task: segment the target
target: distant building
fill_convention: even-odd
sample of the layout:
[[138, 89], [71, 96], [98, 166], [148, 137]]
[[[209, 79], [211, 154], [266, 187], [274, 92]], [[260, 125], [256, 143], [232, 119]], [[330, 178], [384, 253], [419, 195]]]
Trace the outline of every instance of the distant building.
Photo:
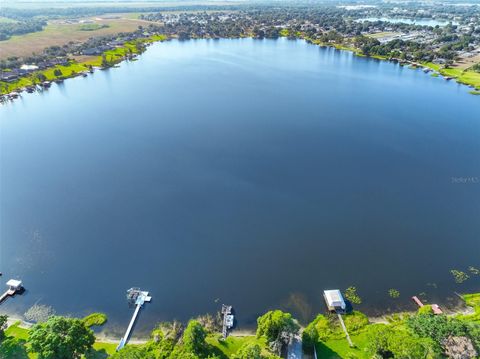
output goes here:
[[16, 73], [12, 72], [3, 72], [1, 73], [0, 74], [0, 81], [8, 82], [12, 82], [17, 80], [19, 76]]
[[446, 60], [442, 58], [437, 58], [432, 61], [435, 64], [445, 64], [446, 62]]
[[38, 70], [38, 66], [34, 65], [25, 64], [21, 65], [20, 69], [22, 70], [31, 71]]
[[342, 312], [346, 310], [346, 305], [343, 297], [340, 291], [341, 290], [325, 290], [324, 292], [324, 296], [327, 306], [330, 311], [342, 311]]

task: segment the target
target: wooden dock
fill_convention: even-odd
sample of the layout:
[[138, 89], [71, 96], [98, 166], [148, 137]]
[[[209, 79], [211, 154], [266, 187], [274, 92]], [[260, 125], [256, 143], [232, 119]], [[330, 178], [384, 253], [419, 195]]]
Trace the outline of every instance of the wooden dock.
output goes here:
[[222, 331], [222, 339], [226, 339], [228, 335], [228, 330], [232, 328], [234, 323], [234, 317], [232, 313], [232, 311], [233, 307], [229, 305], [222, 305], [222, 308], [221, 313], [223, 314]]
[[119, 344], [116, 349], [117, 351], [122, 349], [127, 343], [132, 331], [134, 325], [141, 308], [145, 302], [151, 302], [151, 297], [149, 296], [149, 292], [137, 290], [132, 288], [128, 292], [128, 298], [135, 301], [135, 310], [133, 315], [128, 326], [124, 336], [121, 340]]
[[413, 296], [412, 299], [419, 307], [423, 307], [424, 305], [417, 296]]
[[0, 304], [4, 302], [7, 298], [15, 295], [16, 291], [9, 289], [7, 291], [3, 293], [0, 297]]
[[[439, 314], [443, 314], [443, 312], [439, 306], [440, 305], [435, 304], [431, 304], [431, 306], [433, 313], [438, 315]], [[420, 308], [423, 307], [424, 307], [424, 305], [417, 296], [413, 296], [412, 299]]]
[[6, 283], [8, 288], [0, 297], [0, 304], [2, 304], [7, 298], [15, 296], [17, 293], [21, 293], [25, 290], [24, 289], [20, 280], [11, 279]]

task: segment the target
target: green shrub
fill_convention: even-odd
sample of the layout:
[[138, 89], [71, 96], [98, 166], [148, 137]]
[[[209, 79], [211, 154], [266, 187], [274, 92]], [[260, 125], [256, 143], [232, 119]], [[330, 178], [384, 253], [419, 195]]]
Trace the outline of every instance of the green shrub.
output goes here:
[[207, 344], [205, 340], [207, 335], [206, 331], [203, 327], [198, 321], [194, 320], [190, 320], [183, 334], [183, 344], [185, 348], [188, 352], [199, 356], [207, 352]]
[[275, 311], [270, 311], [265, 314], [257, 319], [257, 333], [256, 331], [257, 338], [264, 336], [268, 342], [273, 342], [282, 336], [281, 334], [289, 335], [293, 335], [298, 333], [300, 327], [296, 321], [295, 321], [290, 313], [286, 313], [280, 310], [273, 310]]
[[417, 312], [420, 315], [433, 315], [433, 310], [431, 305], [424, 305], [424, 306], [419, 308]]
[[344, 316], [343, 315], [344, 322], [349, 332], [354, 332], [359, 330], [367, 326], [369, 323], [368, 317], [364, 314], [358, 311], [353, 311], [353, 312]]
[[245, 343], [232, 357], [232, 359], [261, 359], [265, 358], [261, 355], [261, 349], [259, 345], [254, 343]]
[[113, 354], [110, 358], [113, 359], [155, 359], [154, 355], [148, 352], [146, 348], [142, 346], [136, 346], [128, 345], [119, 351]]

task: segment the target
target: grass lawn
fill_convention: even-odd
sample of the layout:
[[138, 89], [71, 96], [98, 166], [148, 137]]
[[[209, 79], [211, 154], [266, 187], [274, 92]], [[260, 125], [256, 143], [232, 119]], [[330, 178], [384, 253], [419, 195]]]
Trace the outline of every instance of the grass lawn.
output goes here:
[[366, 335], [366, 331], [363, 331], [351, 336], [352, 341], [356, 347], [354, 348], [350, 348], [346, 338], [340, 339], [331, 339], [324, 342], [319, 342], [316, 346], [317, 354], [318, 358], [327, 359], [340, 358], [344, 358], [348, 355], [354, 354], [358, 358], [364, 358], [366, 359], [370, 357], [365, 350], [367, 343]]
[[6, 336], [10, 336], [14, 337], [18, 339], [27, 340], [29, 336], [29, 330], [25, 328], [21, 328], [20, 326], [20, 322], [16, 322], [5, 330], [5, 332]]
[[220, 350], [226, 357], [230, 357], [231, 355], [235, 353], [244, 345], [248, 343], [252, 343], [257, 344], [261, 347], [264, 354], [271, 354], [266, 350], [267, 346], [265, 339], [258, 339], [254, 336], [240, 336], [236, 337], [234, 336], [230, 336], [224, 341], [219, 339], [222, 337], [219, 335], [209, 335], [206, 340], [209, 344]]
[[90, 359], [102, 359], [106, 358], [110, 355], [114, 354], [116, 350], [117, 344], [109, 343], [95, 342], [93, 346], [93, 351], [88, 354], [87, 358]]
[[444, 69], [442, 65], [435, 64], [431, 63], [423, 63], [421, 64], [432, 69], [439, 72], [441, 75], [450, 77], [455, 78], [457, 82], [468, 85], [473, 85], [476, 89], [480, 89], [480, 73], [475, 72], [471, 70], [456, 67]]
[[468, 306], [473, 307], [475, 311], [475, 313], [468, 315], [459, 315], [458, 318], [462, 320], [466, 320], [474, 322], [480, 324], [480, 293], [475, 293], [471, 294], [467, 294], [463, 295], [462, 296]]
[[102, 24], [93, 23], [89, 24], [81, 24], [78, 28], [78, 30], [85, 31], [92, 31], [99, 30], [109, 26], [106, 24]]

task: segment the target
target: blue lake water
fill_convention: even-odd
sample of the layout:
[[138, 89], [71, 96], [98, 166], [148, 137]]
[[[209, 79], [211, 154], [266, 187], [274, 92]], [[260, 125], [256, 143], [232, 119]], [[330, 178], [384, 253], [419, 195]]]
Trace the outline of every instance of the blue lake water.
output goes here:
[[[447, 304], [455, 291], [480, 290], [480, 276], [473, 276], [461, 285], [455, 284], [449, 270], [480, 266], [480, 98], [469, 94], [467, 87], [387, 62], [356, 57], [350, 53], [311, 45], [301, 41], [240, 39], [155, 43], [135, 62], [122, 63], [120, 67], [56, 84], [43, 93], [25, 94], [21, 99], [0, 107], [0, 268], [5, 278], [22, 278], [28, 292], [1, 305], [4, 311], [22, 313], [35, 302], [53, 306], [61, 314], [81, 315], [101, 310], [110, 316], [110, 329], [125, 327], [131, 314], [124, 291], [134, 285], [150, 291], [154, 299], [142, 313], [138, 329], [149, 329], [159, 320], [180, 319], [217, 310], [222, 303], [235, 305], [240, 326], [251, 326], [260, 312], [277, 307], [289, 310], [304, 322], [323, 310], [322, 290], [356, 286], [364, 302], [356, 308], [372, 313], [399, 308], [415, 309], [409, 297], [424, 292], [429, 300]], [[391, 287], [400, 290], [400, 299], [389, 299], [387, 292]]]

